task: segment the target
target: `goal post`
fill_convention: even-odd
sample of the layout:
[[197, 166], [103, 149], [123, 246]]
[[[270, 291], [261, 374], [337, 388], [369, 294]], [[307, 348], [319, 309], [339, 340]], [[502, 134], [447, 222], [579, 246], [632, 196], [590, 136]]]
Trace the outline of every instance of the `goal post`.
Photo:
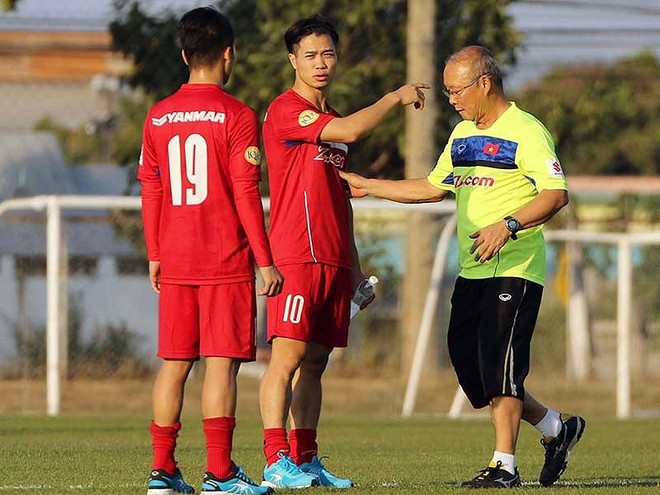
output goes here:
[[47, 416], [58, 416], [60, 409], [62, 376], [65, 365], [63, 358], [61, 319], [61, 296], [60, 285], [63, 275], [63, 267], [61, 262], [62, 250], [62, 228], [61, 213], [63, 209], [100, 209], [119, 208], [137, 210], [141, 208], [140, 198], [124, 196], [51, 196], [10, 199], [0, 203], [0, 217], [7, 212], [24, 210], [41, 211], [46, 210], [47, 219], [46, 236], [46, 263], [47, 275], [46, 279], [47, 307], [46, 330], [46, 390]]

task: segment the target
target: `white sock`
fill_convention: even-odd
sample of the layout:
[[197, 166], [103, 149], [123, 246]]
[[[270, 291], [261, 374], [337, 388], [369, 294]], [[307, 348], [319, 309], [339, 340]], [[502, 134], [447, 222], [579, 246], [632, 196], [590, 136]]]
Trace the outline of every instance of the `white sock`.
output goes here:
[[539, 423], [533, 426], [545, 437], [548, 438], [553, 438], [559, 435], [560, 432], [563, 425], [562, 424], [561, 418], [559, 413], [553, 410], [548, 408], [545, 416]]
[[491, 461], [491, 465], [494, 466], [496, 465], [498, 461], [501, 462], [500, 468], [506, 470], [511, 474], [515, 474], [516, 464], [515, 458], [515, 454], [509, 454], [498, 451], [494, 451], [493, 457]]

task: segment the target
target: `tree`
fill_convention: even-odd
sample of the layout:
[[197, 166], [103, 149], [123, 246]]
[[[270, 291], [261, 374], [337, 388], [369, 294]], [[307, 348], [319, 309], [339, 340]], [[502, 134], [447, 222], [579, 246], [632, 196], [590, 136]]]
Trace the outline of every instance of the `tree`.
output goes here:
[[621, 60], [613, 64], [598, 64], [563, 67], [551, 71], [538, 83], [522, 91], [518, 97], [519, 103], [546, 124], [556, 140], [557, 150], [563, 165], [569, 174], [620, 175], [658, 175], [660, 171], [660, 60], [652, 52], [643, 52], [635, 56]]
[[4, 11], [11, 11], [15, 10], [19, 0], [0, 0], [0, 8]]

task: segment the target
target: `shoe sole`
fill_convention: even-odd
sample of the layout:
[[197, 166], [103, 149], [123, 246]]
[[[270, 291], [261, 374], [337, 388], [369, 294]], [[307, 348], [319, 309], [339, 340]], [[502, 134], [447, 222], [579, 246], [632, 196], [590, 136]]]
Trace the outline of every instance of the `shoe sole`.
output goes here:
[[294, 485], [276, 485], [270, 482], [263, 480], [260, 485], [265, 486], [271, 488], [275, 490], [280, 489], [303, 489], [312, 487], [319, 486], [318, 480], [313, 480], [310, 484], [306, 485], [292, 486]]
[[566, 457], [560, 470], [558, 474], [554, 480], [544, 482], [540, 480], [539, 481], [542, 486], [547, 487], [551, 486], [558, 481], [565, 471], [568, 465], [568, 461], [571, 451], [580, 440], [582, 435], [586, 428], [586, 421], [581, 417], [577, 417], [578, 421], [577, 429], [577, 433], [569, 444], [567, 451]]
[[[219, 491], [200, 491], [199, 495], [235, 495], [235, 492]], [[270, 495], [274, 493], [273, 488], [269, 486], [269, 491], [263, 493], [265, 494], [262, 495]]]

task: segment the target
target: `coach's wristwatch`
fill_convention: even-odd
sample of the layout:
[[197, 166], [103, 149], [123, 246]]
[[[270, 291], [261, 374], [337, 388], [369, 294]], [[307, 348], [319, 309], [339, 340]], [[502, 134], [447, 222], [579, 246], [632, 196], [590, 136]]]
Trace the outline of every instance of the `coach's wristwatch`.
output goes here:
[[506, 228], [511, 232], [511, 239], [516, 240], [517, 238], [517, 232], [521, 229], [521, 225], [518, 220], [511, 216], [508, 216], [503, 219], [505, 223]]

